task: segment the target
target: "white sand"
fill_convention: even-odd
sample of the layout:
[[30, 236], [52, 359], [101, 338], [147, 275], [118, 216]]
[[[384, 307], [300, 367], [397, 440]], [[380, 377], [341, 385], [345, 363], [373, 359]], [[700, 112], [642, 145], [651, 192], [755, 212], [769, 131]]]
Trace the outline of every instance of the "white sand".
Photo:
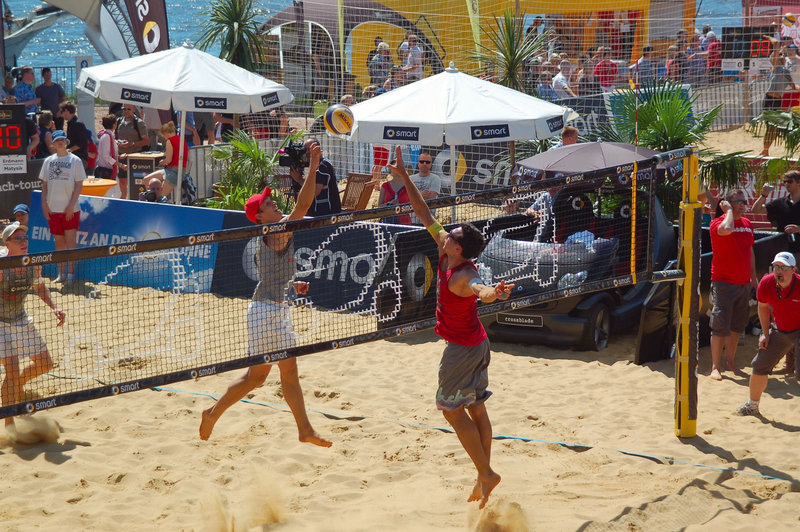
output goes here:
[[[447, 427], [433, 403], [437, 366], [444, 343], [428, 331], [414, 335], [300, 358], [299, 367], [308, 408], [337, 416], [309, 415], [319, 433], [335, 442], [329, 450], [298, 442], [293, 417], [282, 407], [238, 403], [221, 418], [209, 442], [201, 442], [196, 435], [201, 411], [214, 401], [200, 394], [222, 394], [237, 372], [172, 385], [178, 392], [147, 390], [37, 413], [35, 429], [59, 438], [56, 443], [20, 444], [0, 435], [0, 529], [7, 531], [48, 530], [116, 530], [425, 531], [431, 530], [542, 531], [796, 530], [800, 519], [800, 468], [796, 459], [800, 412], [797, 407], [798, 382], [782, 374], [772, 377], [762, 401], [763, 419], [731, 414], [747, 397], [747, 378], [727, 376], [720, 384], [700, 376], [698, 436], [684, 441], [673, 435], [674, 374], [673, 361], [634, 366], [634, 334], [616, 337], [605, 351], [597, 353], [495, 343], [490, 374], [492, 396], [487, 405], [496, 433], [536, 440], [495, 439], [491, 461], [503, 479], [483, 512], [466, 500], [475, 478], [474, 469], [455, 436], [432, 427]], [[709, 142], [721, 151], [759, 148], [740, 131], [711, 137]], [[275, 367], [265, 386], [254, 391], [251, 400], [283, 405]], [[754, 337], [741, 340], [736, 363], [746, 366], [756, 350]], [[708, 348], [701, 350], [700, 372], [709, 372]], [[586, 445], [591, 448], [567, 448], [552, 442]], [[53, 433], [56, 420], [64, 432]], [[652, 457], [630, 456], [618, 450]]]
[[[602, 353], [495, 344], [489, 379], [495, 395], [487, 402], [495, 433], [544, 441], [495, 440], [492, 464], [503, 479], [483, 513], [467, 500], [475, 471], [454, 435], [431, 428], [447, 426], [433, 404], [437, 364], [443, 345], [430, 331], [416, 335], [300, 358], [299, 365], [308, 408], [338, 415], [335, 420], [313, 412], [310, 418], [319, 432], [335, 441], [329, 450], [298, 442], [292, 416], [281, 408], [241, 403], [222, 416], [209, 443], [196, 438], [200, 412], [214, 400], [190, 392], [221, 394], [235, 372], [173, 385], [182, 392], [145, 391], [64, 407], [35, 415], [56, 419], [64, 428], [58, 443], [31, 445], [4, 443], [0, 446], [0, 517], [4, 530], [104, 530], [139, 527], [148, 530], [245, 530], [318, 531], [389, 530], [795, 530], [800, 516], [796, 438], [800, 420], [794, 399], [799, 384], [783, 376], [773, 377], [761, 404], [767, 419], [734, 417], [733, 410], [746, 399], [746, 379], [736, 378], [717, 383], [701, 376], [698, 437], [683, 441], [673, 435], [673, 364], [670, 360], [641, 367], [633, 364], [634, 335], [619, 337]], [[251, 396], [254, 401], [283, 404], [275, 374]], [[743, 338], [737, 360], [743, 366], [755, 351], [754, 337]], [[701, 351], [701, 371], [708, 372], [708, 349]], [[547, 442], [563, 442], [593, 447], [578, 450]], [[653, 459], [624, 455], [617, 449], [657, 457]], [[726, 473], [717, 468], [743, 470], [743, 474]], [[762, 479], [761, 474], [795, 481]]]

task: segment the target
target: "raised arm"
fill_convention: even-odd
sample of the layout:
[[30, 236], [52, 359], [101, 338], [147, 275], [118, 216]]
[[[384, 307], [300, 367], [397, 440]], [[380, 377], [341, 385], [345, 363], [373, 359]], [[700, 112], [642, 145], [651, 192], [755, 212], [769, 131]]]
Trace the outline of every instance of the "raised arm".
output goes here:
[[410, 178], [403, 163], [402, 156], [402, 147], [398, 145], [395, 151], [395, 163], [387, 166], [402, 179], [408, 194], [414, 212], [425, 227], [429, 227], [435, 223], [437, 223], [422, 195], [417, 187]]
[[297, 201], [291, 213], [287, 216], [286, 220], [296, 220], [304, 217], [315, 199], [316, 195], [316, 174], [321, 158], [322, 151], [320, 145], [315, 143], [310, 148], [310, 160], [306, 178], [298, 194]]

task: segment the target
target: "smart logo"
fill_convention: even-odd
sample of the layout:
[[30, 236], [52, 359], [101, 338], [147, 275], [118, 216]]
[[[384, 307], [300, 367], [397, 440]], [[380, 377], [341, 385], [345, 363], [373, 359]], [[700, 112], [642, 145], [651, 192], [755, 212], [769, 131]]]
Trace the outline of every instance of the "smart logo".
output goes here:
[[223, 109], [227, 109], [227, 98], [219, 97], [194, 97], [195, 107], [200, 108]]
[[554, 118], [548, 119], [546, 122], [550, 132], [554, 132], [562, 130], [564, 126], [564, 122], [563, 117], [559, 116]]
[[419, 127], [385, 126], [383, 132], [383, 139], [388, 140], [396, 140], [417, 142], [419, 139]]
[[494, 125], [490, 125], [470, 126], [470, 132], [472, 140], [479, 140], [503, 138], [507, 138], [510, 136], [508, 124], [498, 124]]
[[88, 90], [91, 91], [95, 91], [96, 87], [96, 82], [93, 78], [87, 77], [84, 87]]
[[273, 106], [280, 103], [279, 97], [277, 92], [273, 92], [261, 96], [262, 104], [265, 107]]
[[133, 89], [123, 88], [121, 92], [121, 99], [138, 103], [145, 104], [150, 104], [151, 100], [152, 93], [148, 91], [142, 91]]

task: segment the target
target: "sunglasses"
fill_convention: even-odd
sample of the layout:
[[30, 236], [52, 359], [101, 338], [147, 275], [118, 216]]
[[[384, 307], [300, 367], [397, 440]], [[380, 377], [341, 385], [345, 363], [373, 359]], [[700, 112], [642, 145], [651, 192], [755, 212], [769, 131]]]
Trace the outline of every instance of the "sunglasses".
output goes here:
[[787, 271], [792, 269], [792, 267], [783, 265], [773, 264], [772, 266], [773, 270], [778, 271]]
[[17, 237], [12, 237], [6, 240], [11, 241], [20, 242], [24, 242], [28, 241], [28, 237], [26, 236], [15, 236]]
[[419, 164], [432, 164], [432, 161], [430, 160], [419, 160]]

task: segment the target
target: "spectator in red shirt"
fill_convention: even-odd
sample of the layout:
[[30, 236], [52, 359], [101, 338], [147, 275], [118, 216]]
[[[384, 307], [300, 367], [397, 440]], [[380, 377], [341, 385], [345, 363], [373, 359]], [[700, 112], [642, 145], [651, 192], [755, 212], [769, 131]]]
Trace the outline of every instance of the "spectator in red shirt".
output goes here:
[[711, 299], [713, 307], [710, 320], [712, 365], [710, 376], [713, 380], [722, 380], [722, 355], [725, 351], [727, 368], [736, 372], [734, 360], [739, 337], [747, 325], [749, 314], [750, 289], [757, 287], [757, 276], [755, 270], [755, 257], [753, 252], [754, 234], [750, 221], [742, 216], [747, 210], [747, 203], [743, 193], [739, 189], [728, 193], [725, 200], [719, 202], [723, 214], [710, 222], [710, 235], [713, 254], [711, 268]]
[[[737, 409], [736, 413], [740, 415], [760, 415], [759, 408], [760, 398], [767, 385], [769, 373], [787, 350], [794, 350], [797, 356], [796, 345], [800, 335], [800, 290], [795, 258], [790, 252], [780, 252], [775, 257], [772, 263], [773, 272], [764, 276], [759, 284], [757, 292], [758, 306], [758, 315], [762, 330], [759, 340], [759, 347], [756, 355], [752, 362], [753, 370], [749, 382], [749, 400]], [[771, 328], [770, 313], [774, 318], [775, 327]]]
[[706, 36], [708, 41], [707, 56], [707, 72], [709, 83], [720, 83], [722, 75], [721, 64], [721, 58], [722, 52], [721, 47], [721, 43], [715, 36], [714, 32], [709, 31]]
[[611, 55], [609, 47], [601, 47], [599, 50], [600, 60], [594, 68], [593, 73], [597, 79], [603, 92], [612, 92], [618, 76], [618, 67], [610, 58]]

